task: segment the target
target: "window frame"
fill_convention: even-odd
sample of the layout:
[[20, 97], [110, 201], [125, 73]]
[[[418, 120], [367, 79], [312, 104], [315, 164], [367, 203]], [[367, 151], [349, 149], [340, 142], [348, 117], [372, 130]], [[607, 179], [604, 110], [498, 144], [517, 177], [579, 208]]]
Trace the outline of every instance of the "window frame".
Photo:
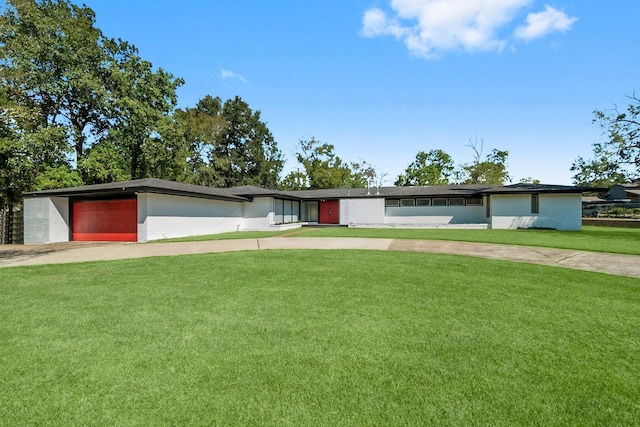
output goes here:
[[540, 199], [539, 194], [535, 193], [531, 195], [531, 214], [539, 214], [540, 212]]

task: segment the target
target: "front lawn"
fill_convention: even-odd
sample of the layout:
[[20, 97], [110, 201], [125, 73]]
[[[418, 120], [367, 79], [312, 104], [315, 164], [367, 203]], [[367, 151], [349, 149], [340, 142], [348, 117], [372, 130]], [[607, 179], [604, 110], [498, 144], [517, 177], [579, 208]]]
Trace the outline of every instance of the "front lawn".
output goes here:
[[586, 426], [635, 425], [640, 418], [640, 280], [551, 267], [434, 254], [364, 251], [258, 251], [6, 269], [0, 270], [0, 425], [92, 425], [96, 426], [169, 425], [504, 425]]
[[445, 240], [490, 243], [535, 246], [590, 251], [640, 255], [640, 228], [622, 228], [585, 226], [582, 231], [573, 232], [567, 231], [528, 229], [509, 230], [445, 229], [376, 229], [337, 227], [318, 228], [307, 233], [297, 234], [301, 237], [360, 237], [406, 239], [435, 240]]
[[458, 229], [384, 229], [349, 228], [345, 227], [306, 227], [287, 231], [265, 232], [234, 232], [203, 236], [198, 236], [163, 240], [158, 242], [172, 242], [256, 238], [263, 238], [279, 236], [286, 237], [352, 237], [460, 241], [535, 246], [588, 251], [640, 255], [640, 228], [621, 228], [585, 226], [582, 231], [574, 232], [551, 230], [530, 229], [526, 230], [496, 230]]

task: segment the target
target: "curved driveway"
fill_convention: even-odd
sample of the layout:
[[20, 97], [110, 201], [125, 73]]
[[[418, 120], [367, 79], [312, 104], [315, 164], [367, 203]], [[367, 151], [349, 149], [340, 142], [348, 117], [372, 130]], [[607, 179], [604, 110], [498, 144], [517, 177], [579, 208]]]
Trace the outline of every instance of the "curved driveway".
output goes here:
[[403, 240], [394, 239], [274, 237], [270, 238], [169, 243], [130, 243], [96, 244], [70, 243], [46, 245], [8, 245], [0, 246], [0, 267], [24, 266], [95, 261], [205, 253], [253, 250], [288, 249], [354, 249], [406, 251], [461, 255], [564, 267], [624, 276], [640, 278], [640, 256], [603, 253], [535, 247], [449, 241]]

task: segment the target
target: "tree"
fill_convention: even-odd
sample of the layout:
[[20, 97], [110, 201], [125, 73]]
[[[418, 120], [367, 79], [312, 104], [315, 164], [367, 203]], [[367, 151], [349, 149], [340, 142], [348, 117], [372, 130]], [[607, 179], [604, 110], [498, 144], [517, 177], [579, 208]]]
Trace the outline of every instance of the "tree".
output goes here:
[[[42, 127], [33, 117], [36, 111], [9, 101], [4, 95], [4, 86], [0, 90], [0, 206], [12, 205], [20, 201], [23, 192], [32, 189], [46, 189], [63, 183], [72, 182], [77, 183], [80, 176], [69, 168], [66, 134], [63, 128], [57, 126], [51, 127]], [[42, 177], [36, 187], [35, 182], [38, 177]], [[63, 182], [58, 181], [61, 177]]]
[[586, 160], [580, 156], [575, 160], [570, 169], [574, 174], [572, 177], [572, 181], [575, 185], [601, 187], [607, 187], [628, 182], [630, 178], [627, 172], [621, 168], [621, 166], [615, 158], [615, 154], [607, 152], [601, 144], [594, 144], [594, 158]]
[[224, 188], [238, 185], [254, 185], [269, 188], [277, 188], [279, 180], [279, 175], [282, 170], [284, 163], [282, 152], [278, 149], [276, 141], [264, 122], [260, 119], [260, 111], [254, 111], [238, 95], [233, 99], [226, 100], [222, 108], [222, 114], [227, 123], [210, 154], [213, 169], [221, 177]]
[[475, 141], [470, 141], [469, 147], [474, 151], [474, 161], [470, 164], [463, 164], [457, 173], [458, 177], [458, 181], [462, 184], [493, 184], [502, 185], [512, 180], [508, 173], [506, 164], [508, 156], [508, 151], [504, 150], [493, 149], [483, 161], [482, 155], [484, 140], [478, 142], [477, 138]]
[[[0, 17], [0, 78], [6, 103], [29, 112], [19, 123], [23, 136], [47, 129], [56, 129], [64, 134], [66, 145], [58, 147], [83, 176], [86, 183], [104, 182], [125, 177], [138, 178], [157, 174], [157, 156], [168, 151], [177, 152], [170, 144], [180, 140], [165, 141], [161, 136], [161, 129], [166, 129], [176, 103], [175, 89], [183, 82], [161, 69], [154, 71], [150, 62], [140, 59], [136, 47], [124, 41], [107, 38], [95, 25], [95, 13], [86, 6], [77, 6], [66, 0], [7, 0], [7, 6]], [[102, 162], [107, 159], [111, 160], [107, 166]], [[51, 165], [53, 170], [58, 170], [57, 165]]]
[[[351, 167], [335, 154], [333, 145], [321, 142], [312, 137], [308, 140], [300, 139], [298, 146], [298, 151], [295, 157], [304, 168], [305, 172], [305, 184], [303, 188], [315, 190], [319, 189], [342, 188], [351, 188], [355, 185], [360, 186], [366, 185], [366, 181], [362, 183], [362, 175], [354, 175]], [[286, 175], [284, 182], [298, 181], [300, 172], [296, 172], [296, 176]]]
[[529, 177], [525, 178], [521, 178], [519, 182], [522, 184], [532, 184], [536, 185], [540, 184], [540, 180]]
[[351, 176], [348, 181], [349, 188], [359, 188], [368, 187], [375, 184], [376, 180], [380, 178], [379, 175], [374, 166], [363, 160], [359, 162], [350, 162]]
[[283, 179], [280, 184], [280, 190], [302, 190], [307, 189], [307, 179], [306, 174], [299, 170], [290, 171]]
[[222, 179], [216, 175], [211, 166], [211, 153], [227, 126], [227, 122], [222, 113], [222, 100], [218, 97], [207, 95], [198, 102], [194, 108], [178, 109], [175, 113], [175, 118], [181, 127], [185, 140], [187, 154], [185, 158], [185, 172], [182, 181], [207, 186], [222, 186]]
[[109, 93], [106, 83], [110, 80], [112, 60], [107, 56], [104, 46], [105, 38], [95, 26], [95, 14], [91, 9], [74, 5], [65, 0], [7, 0], [7, 6], [0, 20], [0, 82], [5, 86], [9, 100], [38, 112], [32, 117], [34, 127], [62, 127], [67, 132], [76, 155], [76, 160], [82, 160], [88, 132], [95, 134], [104, 131], [108, 125]]
[[438, 149], [427, 152], [419, 151], [414, 161], [407, 168], [404, 173], [398, 176], [395, 185], [398, 186], [414, 186], [437, 185], [444, 185], [449, 184], [449, 180], [453, 173], [454, 169], [454, 163], [451, 157], [442, 150]]
[[586, 160], [580, 157], [572, 164], [571, 171], [576, 173], [572, 178], [575, 184], [601, 186], [610, 186], [640, 179], [640, 99], [634, 94], [628, 97], [631, 101], [625, 112], [620, 112], [616, 107], [611, 114], [596, 110], [593, 122], [599, 125], [606, 140], [593, 144], [593, 158]]
[[279, 180], [279, 176], [284, 164], [284, 159], [273, 136], [261, 118], [260, 111], [253, 111], [246, 102], [237, 96], [224, 102], [218, 97], [205, 96], [195, 107], [177, 111], [176, 116], [184, 128], [188, 158], [188, 166], [191, 172], [191, 182], [199, 184], [226, 187], [241, 185], [253, 185], [268, 188], [277, 188]]
[[142, 178], [152, 176], [159, 178], [169, 178], [162, 167], [158, 169], [158, 155], [181, 151], [171, 143], [180, 143], [180, 138], [163, 139], [161, 130], [168, 131], [173, 124], [171, 116], [177, 102], [176, 89], [185, 82], [161, 69], [154, 71], [151, 62], [140, 59], [134, 46], [128, 45], [123, 49], [110, 44], [114, 49], [114, 56], [119, 60], [114, 67], [112, 86], [114, 98], [113, 120], [108, 137], [111, 142], [120, 149], [124, 157], [129, 160], [128, 173], [132, 179]]

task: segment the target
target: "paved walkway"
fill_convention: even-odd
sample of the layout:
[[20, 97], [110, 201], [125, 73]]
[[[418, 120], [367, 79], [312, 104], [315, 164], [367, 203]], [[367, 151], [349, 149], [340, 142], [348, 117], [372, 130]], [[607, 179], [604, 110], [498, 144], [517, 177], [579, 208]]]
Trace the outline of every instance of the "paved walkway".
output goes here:
[[76, 242], [46, 245], [0, 245], [0, 267], [24, 266], [110, 260], [191, 254], [255, 250], [282, 249], [358, 249], [407, 251], [462, 255], [564, 267], [610, 274], [640, 278], [640, 256], [590, 252], [534, 247], [448, 241], [405, 240], [354, 238], [337, 238], [271, 237], [273, 238], [170, 243], [97, 243], [89, 244]]

